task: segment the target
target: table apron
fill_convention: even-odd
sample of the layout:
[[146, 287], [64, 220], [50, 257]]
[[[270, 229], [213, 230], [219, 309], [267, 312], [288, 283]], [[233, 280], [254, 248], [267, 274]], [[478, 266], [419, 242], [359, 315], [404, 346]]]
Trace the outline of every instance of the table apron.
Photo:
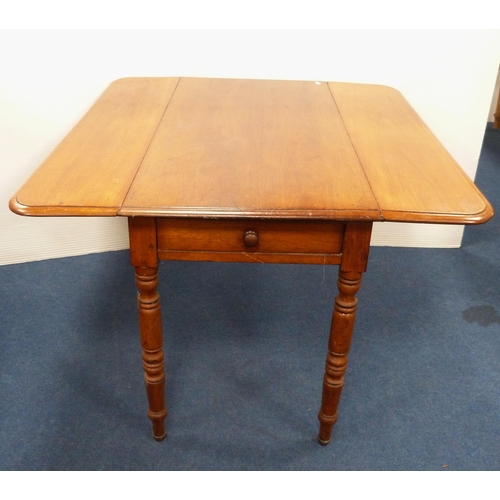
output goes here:
[[180, 260], [264, 263], [340, 264], [345, 225], [341, 222], [323, 221], [301, 221], [235, 220], [179, 219], [157, 218], [157, 251], [159, 260]]

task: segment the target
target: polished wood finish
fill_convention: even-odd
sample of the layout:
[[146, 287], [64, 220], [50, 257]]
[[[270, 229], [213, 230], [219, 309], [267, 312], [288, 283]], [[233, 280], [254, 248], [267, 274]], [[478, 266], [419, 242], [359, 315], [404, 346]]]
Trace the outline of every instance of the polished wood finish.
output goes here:
[[97, 215], [101, 216], [116, 215], [142, 162], [144, 154], [156, 131], [159, 122], [177, 85], [178, 79], [147, 78], [120, 79], [112, 83], [89, 111], [64, 139], [11, 201], [11, 207], [15, 212], [26, 215], [69, 215], [82, 216]]
[[337, 286], [339, 293], [335, 299], [323, 385], [322, 402], [318, 417], [320, 424], [318, 439], [320, 444], [325, 445], [330, 441], [332, 427], [337, 420], [337, 410], [344, 382], [344, 376], [346, 372], [349, 352], [353, 331], [357, 306], [356, 294], [360, 289], [362, 273], [366, 271], [371, 237], [372, 223], [349, 223], [346, 227], [344, 242]]
[[157, 289], [159, 260], [202, 260], [226, 262], [336, 264], [340, 267], [325, 370], [318, 441], [328, 444], [337, 415], [351, 341], [362, 274], [366, 271], [373, 221], [387, 221], [468, 224], [484, 223], [494, 214], [491, 206], [399, 93], [390, 87], [342, 83], [207, 79], [201, 78], [131, 78], [114, 81], [69, 135], [10, 201], [11, 210], [22, 215], [128, 216], [129, 220], [130, 253], [136, 276], [140, 331], [148, 402], [155, 440], [165, 437], [164, 369], [160, 301]]
[[259, 236], [256, 230], [246, 230], [244, 233], [243, 238], [243, 242], [246, 248], [247, 247], [255, 247], [259, 242]]
[[492, 209], [466, 175], [398, 91], [390, 87], [371, 85], [355, 85], [340, 83], [328, 83], [334, 98], [370, 185], [375, 195], [380, 211], [380, 219], [386, 221], [460, 223], [473, 223], [487, 220], [492, 214]]
[[122, 215], [186, 215], [199, 216], [281, 218], [367, 217], [378, 218], [378, 207], [327, 85], [310, 82], [286, 82], [251, 80], [187, 79], [181, 80], [120, 211]]
[[129, 218], [129, 228], [131, 263], [135, 268], [136, 283], [139, 291], [138, 296], [138, 308], [141, 343], [143, 351], [142, 355], [146, 389], [149, 403], [148, 416], [153, 422], [153, 437], [159, 441], [165, 438], [166, 433], [164, 425], [164, 420], [167, 415], [167, 411], [164, 400], [165, 385], [164, 362], [160, 300], [157, 290], [158, 282], [158, 268], [156, 226], [156, 220], [152, 218]]
[[158, 268], [136, 267], [136, 283], [139, 290], [138, 303], [141, 343], [143, 351], [142, 355], [146, 389], [149, 403], [148, 416], [153, 422], [153, 435], [156, 440], [162, 440], [165, 436], [164, 420], [167, 415], [164, 399], [165, 382], [164, 365], [164, 354], [162, 348], [162, 327], [161, 322], [160, 299], [157, 292], [158, 278]]
[[125, 78], [112, 83], [87, 114], [12, 199], [10, 203], [12, 211], [25, 215], [121, 215], [126, 216], [239, 217], [308, 219], [378, 220], [455, 223], [464, 224], [486, 222], [493, 213], [490, 205], [398, 92], [386, 86], [340, 83], [188, 78]]
[[[290, 256], [296, 257], [294, 263], [307, 263], [324, 264], [339, 263], [343, 240], [344, 224], [340, 222], [318, 221], [298, 221], [240, 220], [218, 220], [158, 218], [158, 255], [161, 260], [199, 260], [203, 256], [212, 261], [232, 261], [231, 255], [248, 262], [289, 262]], [[247, 243], [249, 236], [251, 244]]]
[[318, 416], [320, 423], [320, 428], [318, 440], [321, 445], [325, 445], [330, 442], [332, 427], [338, 419], [337, 410], [344, 382], [344, 377], [347, 368], [348, 354], [351, 342], [357, 304], [356, 294], [359, 290], [361, 283], [361, 273], [347, 272], [339, 271], [338, 286], [339, 293], [335, 299], [325, 371], [323, 383], [322, 403]]

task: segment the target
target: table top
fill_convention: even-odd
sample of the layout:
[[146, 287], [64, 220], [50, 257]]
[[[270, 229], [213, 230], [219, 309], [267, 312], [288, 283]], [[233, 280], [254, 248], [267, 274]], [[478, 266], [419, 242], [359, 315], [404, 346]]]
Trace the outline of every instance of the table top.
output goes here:
[[492, 207], [397, 90], [378, 85], [321, 82], [194, 78], [122, 78], [111, 84], [88, 112], [10, 201], [11, 210], [22, 215], [221, 217], [225, 218], [248, 217], [272, 219], [315, 219], [457, 223], [461, 224], [486, 222], [493, 214]]

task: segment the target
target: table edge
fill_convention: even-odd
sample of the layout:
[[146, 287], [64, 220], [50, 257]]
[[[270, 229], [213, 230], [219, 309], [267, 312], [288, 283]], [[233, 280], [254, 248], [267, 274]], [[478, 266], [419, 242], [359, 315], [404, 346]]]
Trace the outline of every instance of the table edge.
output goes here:
[[93, 207], [65, 206], [32, 206], [26, 205], [18, 201], [16, 193], [9, 201], [9, 209], [17, 215], [38, 217], [49, 216], [55, 217], [64, 216], [75, 216], [79, 217], [94, 216], [110, 217], [117, 216], [120, 207], [92, 206]]
[[262, 211], [240, 210], [232, 208], [223, 209], [219, 207], [210, 209], [182, 208], [129, 208], [97, 206], [92, 207], [70, 206], [30, 206], [21, 204], [16, 195], [9, 200], [9, 209], [17, 215], [37, 217], [61, 217], [65, 216], [86, 217], [119, 217], [212, 218], [229, 219], [244, 218], [310, 220], [345, 220], [358, 221], [442, 224], [475, 225], [485, 223], [493, 217], [494, 211], [490, 203], [486, 201], [484, 210], [478, 213], [468, 214], [419, 213], [388, 210], [377, 211], [337, 210], [270, 210]]

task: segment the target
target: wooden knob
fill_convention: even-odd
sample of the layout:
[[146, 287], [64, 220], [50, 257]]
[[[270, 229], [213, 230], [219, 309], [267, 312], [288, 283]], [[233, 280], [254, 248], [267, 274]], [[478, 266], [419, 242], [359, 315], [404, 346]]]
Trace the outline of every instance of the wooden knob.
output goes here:
[[244, 234], [243, 239], [245, 246], [250, 247], [256, 246], [258, 243], [258, 235], [256, 231], [251, 230], [247, 230]]

